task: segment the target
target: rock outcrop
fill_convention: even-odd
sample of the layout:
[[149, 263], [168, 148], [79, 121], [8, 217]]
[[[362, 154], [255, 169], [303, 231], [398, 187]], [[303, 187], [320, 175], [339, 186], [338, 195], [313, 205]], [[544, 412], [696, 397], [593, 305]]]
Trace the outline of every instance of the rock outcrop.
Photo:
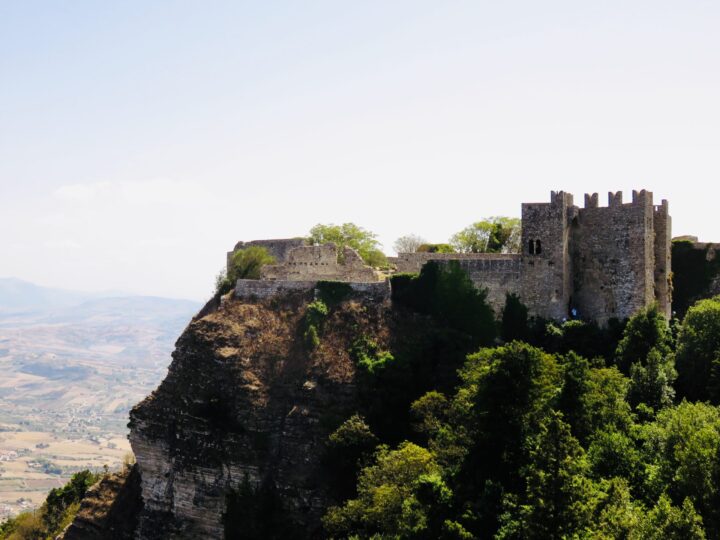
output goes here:
[[320, 345], [311, 350], [302, 338], [306, 306], [312, 299], [312, 292], [299, 292], [259, 301], [227, 298], [217, 309], [193, 320], [179, 340], [167, 376], [158, 389], [131, 411], [130, 440], [140, 470], [143, 507], [135, 537], [146, 540], [182, 538], [225, 538], [224, 515], [232, 511], [227, 502], [241, 498], [245, 505], [265, 505], [260, 509], [282, 517], [283, 524], [292, 524], [293, 536], [305, 538], [319, 537], [321, 515], [333, 501], [323, 468], [323, 452], [329, 433], [358, 408], [354, 368], [348, 352], [353, 338], [362, 332], [381, 343], [388, 341], [388, 319], [392, 316], [388, 302], [348, 300], [332, 311], [325, 322]]

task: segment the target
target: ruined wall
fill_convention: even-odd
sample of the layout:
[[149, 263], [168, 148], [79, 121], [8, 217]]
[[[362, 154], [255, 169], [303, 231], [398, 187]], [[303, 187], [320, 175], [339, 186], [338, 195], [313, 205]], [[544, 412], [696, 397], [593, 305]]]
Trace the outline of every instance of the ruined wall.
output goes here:
[[573, 195], [562, 192], [551, 192], [551, 203], [522, 203], [522, 248], [521, 273], [521, 298], [532, 314], [548, 318], [561, 319], [567, 317], [572, 293], [571, 269], [571, 259], [569, 253], [569, 225], [577, 210], [573, 203]]
[[342, 260], [338, 260], [335, 244], [330, 243], [320, 246], [306, 246], [296, 247], [288, 251], [285, 261], [279, 264], [264, 266], [261, 272], [261, 280], [305, 281], [330, 280], [349, 282], [376, 282], [384, 278], [372, 268], [366, 265], [356, 251], [350, 248], [344, 248]]
[[418, 273], [424, 264], [431, 260], [443, 265], [450, 261], [457, 261], [473, 282], [477, 288], [486, 288], [488, 292], [487, 301], [496, 313], [500, 314], [504, 306], [506, 293], [520, 294], [520, 254], [492, 254], [428, 253], [403, 253], [393, 258], [389, 258], [390, 262], [396, 265], [398, 272], [407, 272]]
[[275, 258], [277, 262], [281, 262], [285, 260], [290, 250], [301, 246], [305, 245], [305, 239], [301, 238], [292, 238], [290, 239], [279, 239], [257, 240], [246, 242], [241, 241], [236, 244], [233, 250], [227, 253], [227, 263], [228, 269], [233, 255], [237, 250], [255, 246], [265, 247], [271, 255]]
[[572, 305], [577, 308], [580, 317], [592, 319], [605, 323], [611, 317], [625, 318], [655, 301], [655, 238], [653, 226], [653, 214], [652, 193], [644, 191], [634, 192], [632, 203], [623, 204], [621, 191], [615, 194], [610, 193], [608, 207], [597, 207], [595, 200], [587, 207], [579, 210], [576, 222], [572, 225], [572, 246], [574, 289]]
[[[318, 281], [269, 281], [240, 279], [236, 283], [234, 297], [240, 299], [263, 299], [273, 297], [279, 294], [296, 291], [306, 292], [315, 294]], [[380, 300], [390, 299], [390, 281], [386, 281], [359, 283], [348, 283], [355, 296]]]

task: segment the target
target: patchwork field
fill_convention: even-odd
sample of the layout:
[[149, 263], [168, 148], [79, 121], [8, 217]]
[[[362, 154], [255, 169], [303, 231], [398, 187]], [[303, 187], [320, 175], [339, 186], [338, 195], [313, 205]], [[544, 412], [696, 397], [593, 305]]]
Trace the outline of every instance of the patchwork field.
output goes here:
[[101, 470], [105, 467], [116, 470], [130, 451], [127, 436], [128, 410], [152, 391], [165, 375], [175, 340], [198, 308], [198, 303], [141, 297], [99, 299], [52, 311], [3, 311], [0, 293], [0, 519], [41, 504], [49, 490], [63, 485], [72, 474], [83, 469]]

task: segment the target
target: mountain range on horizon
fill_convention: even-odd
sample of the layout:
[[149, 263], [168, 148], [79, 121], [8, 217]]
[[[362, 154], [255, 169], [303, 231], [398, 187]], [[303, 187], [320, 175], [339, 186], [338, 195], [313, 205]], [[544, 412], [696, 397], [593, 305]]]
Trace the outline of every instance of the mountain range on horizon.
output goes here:
[[201, 303], [193, 300], [134, 294], [122, 291], [112, 290], [92, 292], [42, 286], [25, 280], [13, 277], [0, 277], [0, 314], [54, 313], [60, 311], [67, 314], [69, 308], [86, 313], [90, 311], [112, 306], [118, 309], [131, 312], [141, 310], [155, 312], [159, 310], [177, 309], [182, 313], [199, 309]]

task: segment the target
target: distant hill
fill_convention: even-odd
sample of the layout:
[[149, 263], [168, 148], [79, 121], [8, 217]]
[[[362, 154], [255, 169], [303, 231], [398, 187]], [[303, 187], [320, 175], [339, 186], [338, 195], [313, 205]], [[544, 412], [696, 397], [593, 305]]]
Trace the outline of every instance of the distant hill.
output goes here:
[[0, 312], [22, 312], [52, 309], [76, 305], [99, 296], [99, 295], [91, 293], [44, 287], [15, 278], [0, 278]]
[[15, 278], [0, 278], [0, 321], [3, 314], [32, 314], [36, 316], [46, 315], [43, 322], [77, 322], [105, 316], [115, 318], [119, 315], [135, 322], [179, 317], [184, 319], [193, 314], [201, 307], [201, 303], [189, 300], [124, 294], [117, 292], [85, 292], [45, 287]]

